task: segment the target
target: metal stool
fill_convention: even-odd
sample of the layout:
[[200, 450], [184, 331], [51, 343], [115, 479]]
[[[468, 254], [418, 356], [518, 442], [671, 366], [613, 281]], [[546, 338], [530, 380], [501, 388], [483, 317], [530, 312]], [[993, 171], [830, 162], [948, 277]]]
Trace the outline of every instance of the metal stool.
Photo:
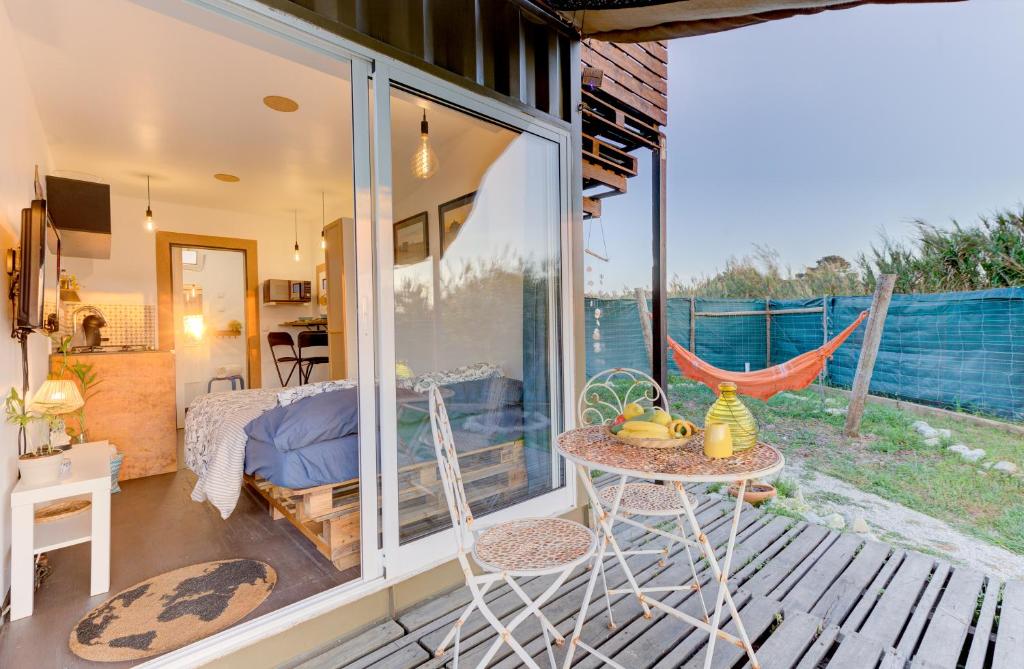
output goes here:
[[230, 375], [228, 376], [218, 376], [211, 378], [208, 382], [208, 393], [212, 391], [212, 384], [216, 381], [230, 381], [231, 385], [231, 390], [236, 390], [236, 381], [237, 381], [241, 389], [245, 389], [245, 385], [244, 378], [240, 375]]

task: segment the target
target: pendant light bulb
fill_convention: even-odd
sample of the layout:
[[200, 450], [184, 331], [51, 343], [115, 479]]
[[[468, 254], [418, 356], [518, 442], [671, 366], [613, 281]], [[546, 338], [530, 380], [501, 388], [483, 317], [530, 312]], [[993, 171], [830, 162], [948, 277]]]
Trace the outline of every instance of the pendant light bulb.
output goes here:
[[420, 140], [419, 145], [411, 159], [411, 167], [413, 175], [417, 178], [425, 180], [431, 178], [437, 171], [439, 167], [439, 162], [436, 154], [430, 145], [428, 124], [425, 111], [424, 109], [421, 124]]
[[297, 239], [297, 210], [293, 210], [294, 232], [295, 232], [294, 251], [293, 258], [295, 262], [299, 262], [301, 258], [299, 245]]
[[147, 232], [153, 232], [155, 229], [155, 225], [153, 219], [153, 215], [151, 207], [150, 188], [150, 178], [147, 174], [147, 207], [145, 216], [144, 227]]

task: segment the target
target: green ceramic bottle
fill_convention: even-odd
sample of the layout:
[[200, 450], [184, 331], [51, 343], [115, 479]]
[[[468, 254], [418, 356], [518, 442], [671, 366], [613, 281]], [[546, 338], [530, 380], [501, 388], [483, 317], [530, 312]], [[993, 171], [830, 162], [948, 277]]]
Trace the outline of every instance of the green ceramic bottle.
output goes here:
[[747, 407], [741, 403], [736, 394], [737, 386], [731, 382], [724, 382], [719, 384], [719, 397], [706, 414], [705, 419], [705, 427], [713, 423], [723, 423], [729, 425], [732, 438], [734, 451], [741, 451], [754, 447], [757, 439], [757, 425], [754, 417]]

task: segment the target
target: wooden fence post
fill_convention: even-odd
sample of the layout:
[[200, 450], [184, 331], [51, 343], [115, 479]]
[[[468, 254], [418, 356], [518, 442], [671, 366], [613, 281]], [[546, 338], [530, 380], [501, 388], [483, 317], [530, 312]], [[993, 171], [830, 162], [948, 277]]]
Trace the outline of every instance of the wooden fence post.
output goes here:
[[880, 276], [873, 297], [853, 387], [844, 430], [844, 435], [853, 437], [858, 435], [867, 396], [888, 309], [897, 277], [893, 273]]
[[695, 296], [691, 295], [689, 302], [689, 313], [690, 317], [689, 324], [689, 336], [690, 352], [695, 354], [696, 317], [695, 302]]
[[653, 365], [653, 352], [652, 329], [650, 314], [648, 313], [645, 293], [643, 288], [635, 288], [635, 294], [638, 310], [649, 367]]

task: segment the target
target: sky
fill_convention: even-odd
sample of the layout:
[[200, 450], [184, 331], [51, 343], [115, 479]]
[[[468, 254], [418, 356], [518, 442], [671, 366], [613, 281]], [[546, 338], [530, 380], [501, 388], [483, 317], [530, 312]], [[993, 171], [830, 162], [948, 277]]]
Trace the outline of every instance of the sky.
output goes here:
[[[853, 260], [884, 232], [893, 238], [906, 238], [916, 218], [947, 227], [952, 218], [964, 223], [1024, 201], [1024, 0], [972, 0], [960, 3], [872, 6], [790, 19], [702, 37], [669, 42], [668, 200], [668, 275], [684, 278], [713, 274], [729, 257], [750, 254], [756, 244], [768, 245], [779, 253], [783, 264], [797, 273], [823, 255], [837, 254]], [[608, 246], [611, 262], [588, 261], [588, 290], [650, 286], [650, 163], [646, 155], [627, 195], [604, 200], [602, 224], [588, 223], [589, 247], [599, 251]]]

